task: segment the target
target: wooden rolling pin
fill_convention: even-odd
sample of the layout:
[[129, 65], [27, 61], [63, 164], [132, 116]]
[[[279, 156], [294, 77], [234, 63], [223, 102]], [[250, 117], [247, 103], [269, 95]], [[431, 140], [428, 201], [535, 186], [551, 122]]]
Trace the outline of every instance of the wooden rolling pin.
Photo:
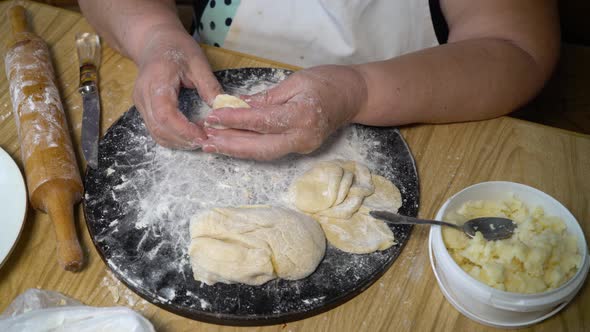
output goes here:
[[7, 11], [12, 30], [12, 39], [9, 43], [5, 57], [6, 74], [10, 85], [10, 91], [14, 115], [17, 125], [22, 158], [24, 165], [30, 203], [36, 209], [48, 213], [55, 227], [57, 255], [59, 264], [66, 270], [77, 271], [83, 266], [84, 258], [77, 236], [74, 220], [73, 207], [81, 199], [83, 188], [60, 97], [55, 81], [55, 77], [48, 48], [42, 39], [28, 30], [24, 7], [15, 5]]

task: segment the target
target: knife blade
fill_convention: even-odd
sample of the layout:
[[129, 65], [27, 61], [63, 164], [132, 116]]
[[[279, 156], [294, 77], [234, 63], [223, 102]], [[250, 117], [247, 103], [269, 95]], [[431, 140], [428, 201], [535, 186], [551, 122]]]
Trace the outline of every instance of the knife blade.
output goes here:
[[85, 85], [80, 91], [83, 101], [82, 138], [82, 146], [83, 154], [89, 166], [94, 169], [98, 166], [98, 141], [100, 134], [100, 103], [98, 89], [91, 85]]
[[100, 135], [100, 118], [101, 114], [100, 99], [98, 85], [98, 69], [100, 62], [100, 54], [101, 50], [99, 37], [96, 34], [84, 32], [76, 35], [76, 44], [80, 68], [80, 85], [78, 90], [82, 97], [83, 105], [82, 132], [82, 150], [88, 166], [94, 169], [98, 167], [98, 142]]

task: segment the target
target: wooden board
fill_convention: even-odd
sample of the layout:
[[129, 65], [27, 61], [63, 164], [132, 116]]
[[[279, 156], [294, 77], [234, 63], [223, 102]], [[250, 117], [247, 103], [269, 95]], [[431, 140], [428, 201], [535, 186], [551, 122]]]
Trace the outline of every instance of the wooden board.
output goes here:
[[[11, 256], [0, 270], [0, 310], [4, 310], [15, 296], [32, 287], [56, 290], [90, 305], [99, 306], [125, 305], [141, 313], [153, 323], [158, 331], [477, 331], [496, 331], [471, 321], [460, 314], [445, 300], [437, 285], [428, 262], [427, 243], [428, 227], [416, 227], [403, 253], [388, 272], [367, 290], [350, 301], [326, 313], [293, 323], [257, 328], [240, 328], [215, 325], [193, 321], [160, 309], [142, 300], [111, 276], [93, 246], [85, 226], [81, 206], [77, 215], [82, 244], [89, 261], [85, 270], [76, 274], [63, 271], [57, 266], [51, 225], [45, 215], [29, 212], [23, 233]], [[422, 194], [419, 216], [431, 218], [446, 199], [461, 189], [474, 183], [491, 180], [505, 180], [521, 182], [544, 191], [562, 202], [581, 223], [586, 238], [590, 239], [590, 136], [560, 130], [506, 117], [495, 120], [447, 125], [420, 125], [403, 128], [402, 133], [414, 154], [420, 176]], [[31, 12], [33, 29], [47, 41], [53, 51], [58, 79], [77, 154], [81, 156], [80, 144], [81, 100], [77, 92], [78, 71], [73, 40], [76, 32], [90, 29], [86, 21], [77, 14], [34, 3], [26, 3]], [[134, 64], [105, 46], [101, 71], [101, 92], [104, 114], [102, 120], [103, 133], [115, 120], [133, 104], [131, 97], [136, 72]], [[521, 331], [582, 331], [590, 326], [590, 288], [587, 282], [578, 295], [561, 313], [542, 323]], [[4, 70], [0, 65], [0, 145], [22, 166]], [[242, 67], [273, 66], [273, 63], [215, 48], [206, 48], [214, 69]], [[7, 21], [2, 19], [0, 23], [0, 40], [8, 34]], [[0, 13], [4, 13], [9, 2], [2, 2], [0, 6]]]

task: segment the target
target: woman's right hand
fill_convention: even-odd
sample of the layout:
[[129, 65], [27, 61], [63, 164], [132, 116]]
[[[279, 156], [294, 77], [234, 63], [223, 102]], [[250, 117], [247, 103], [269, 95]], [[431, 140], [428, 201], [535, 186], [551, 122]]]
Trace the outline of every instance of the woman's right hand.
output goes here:
[[202, 127], [188, 120], [178, 109], [178, 95], [180, 87], [195, 88], [203, 100], [210, 105], [215, 97], [222, 92], [221, 86], [213, 74], [206, 58], [196, 41], [184, 30], [176, 26], [157, 26], [150, 30], [154, 32], [147, 38], [139, 57], [136, 61], [139, 71], [134, 90], [133, 97], [135, 104], [142, 116], [148, 130], [157, 143], [163, 146], [178, 149], [195, 149], [200, 147], [202, 143], [207, 137]]

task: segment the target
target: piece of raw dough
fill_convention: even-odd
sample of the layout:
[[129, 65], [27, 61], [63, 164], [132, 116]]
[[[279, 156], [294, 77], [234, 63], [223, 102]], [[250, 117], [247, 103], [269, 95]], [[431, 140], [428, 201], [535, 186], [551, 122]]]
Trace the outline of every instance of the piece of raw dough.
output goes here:
[[344, 169], [337, 164], [330, 162], [320, 162], [302, 175], [294, 181], [289, 189], [292, 203], [300, 210], [309, 213], [315, 213], [330, 208], [336, 200], [339, 194], [340, 184], [344, 174]]
[[292, 280], [305, 278], [315, 270], [325, 253], [325, 237], [319, 224], [308, 216], [286, 208], [266, 206], [248, 206], [235, 208], [216, 208], [200, 213], [192, 218], [190, 227], [191, 243], [189, 249], [190, 260], [195, 279], [211, 285], [217, 282], [228, 283], [243, 283], [251, 285], [259, 285], [277, 277]]
[[225, 94], [219, 94], [221, 95], [217, 95], [212, 104], [212, 108], [215, 109], [227, 107], [234, 108], [250, 108], [250, 107], [246, 102], [239, 98], [231, 95]]
[[335, 160], [340, 166], [349, 171], [354, 173], [354, 180], [352, 186], [358, 188], [359, 192], [358, 194], [365, 196], [371, 195], [374, 191], [374, 186], [372, 180], [370, 169], [364, 164], [352, 161]]
[[317, 212], [318, 215], [333, 218], [347, 219], [352, 217], [353, 214], [358, 211], [365, 198], [374, 193], [374, 184], [373, 186], [370, 170], [365, 165], [351, 161], [343, 161], [337, 160], [333, 162], [339, 165], [346, 171], [354, 174], [352, 183], [344, 200], [338, 205], [335, 204], [330, 208]]
[[339, 186], [337, 197], [333, 205], [337, 205], [343, 202], [347, 196], [354, 179], [354, 173], [346, 170], [345, 169]]
[[357, 211], [350, 219], [344, 219], [321, 217], [318, 219], [330, 244], [339, 249], [346, 252], [358, 254], [364, 254], [387, 249], [395, 243], [394, 235], [388, 226], [383, 222], [373, 218], [369, 215]]
[[344, 251], [359, 254], [388, 249], [395, 243], [394, 235], [385, 222], [374, 218], [369, 215], [370, 210], [383, 210], [396, 213], [402, 204], [400, 191], [393, 183], [381, 176], [373, 174], [371, 176], [374, 187], [374, 193], [365, 198], [357, 212], [349, 219], [341, 219], [321, 217], [315, 219], [320, 222], [328, 240], [334, 247]]
[[[234, 108], [251, 108], [246, 102], [239, 98], [231, 95], [225, 94], [218, 94], [215, 98], [212, 104], [212, 109], [225, 108], [225, 107]], [[228, 129], [225, 126], [217, 124], [209, 124], [205, 121], [205, 125], [216, 129]]]
[[[388, 226], [383, 221], [372, 218], [368, 213], [372, 210], [384, 210], [396, 213], [402, 204], [400, 191], [393, 183], [381, 176], [371, 173], [368, 167], [360, 163], [342, 160], [334, 160], [327, 162], [322, 162], [314, 167], [294, 182], [296, 184], [303, 179], [305, 180], [304, 190], [297, 190], [292, 192], [292, 199], [297, 208], [308, 213], [321, 224], [328, 241], [335, 247], [341, 250], [353, 253], [368, 253], [389, 248], [395, 243], [394, 235]], [[327, 171], [336, 172], [334, 166], [338, 166], [343, 170], [343, 174], [340, 178], [336, 197], [332, 205], [328, 207], [330, 200], [325, 200], [318, 204], [318, 193], [333, 193], [326, 189], [325, 181], [317, 180], [328, 176]], [[339, 177], [332, 175], [334, 181], [337, 181]], [[324, 186], [318, 186], [319, 182]]]
[[362, 205], [370, 210], [382, 210], [397, 213], [398, 209], [402, 206], [402, 200], [400, 191], [392, 182], [381, 176], [372, 173], [372, 181], [375, 189], [373, 194], [365, 198]]

